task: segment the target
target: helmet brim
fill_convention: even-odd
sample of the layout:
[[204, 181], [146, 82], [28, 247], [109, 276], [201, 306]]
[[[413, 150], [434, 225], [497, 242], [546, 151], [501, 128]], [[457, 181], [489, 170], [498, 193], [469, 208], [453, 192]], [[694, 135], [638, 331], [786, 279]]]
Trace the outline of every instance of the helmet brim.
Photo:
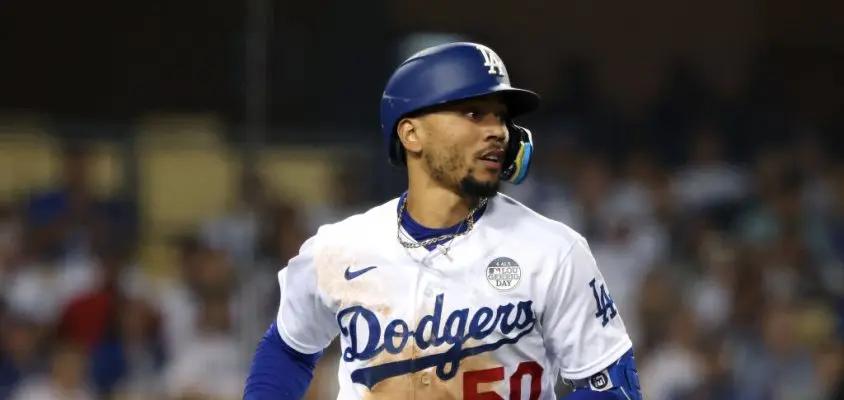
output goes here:
[[538, 110], [540, 103], [540, 96], [536, 93], [529, 90], [509, 87], [507, 88], [503, 88], [495, 92], [500, 94], [508, 110], [508, 115], [511, 117], [516, 117]]

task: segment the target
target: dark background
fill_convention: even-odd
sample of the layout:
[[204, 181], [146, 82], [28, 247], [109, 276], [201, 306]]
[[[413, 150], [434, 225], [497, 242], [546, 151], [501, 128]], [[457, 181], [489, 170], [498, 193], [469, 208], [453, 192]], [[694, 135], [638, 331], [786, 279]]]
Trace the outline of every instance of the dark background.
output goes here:
[[[249, 86], [247, 72], [259, 68], [247, 48], [258, 45], [265, 53], [267, 119], [273, 128], [321, 126], [370, 129], [377, 125], [377, 103], [386, 76], [399, 60], [397, 45], [408, 35], [419, 32], [454, 32], [491, 45], [503, 55], [516, 82], [540, 91], [547, 100], [548, 114], [570, 113], [602, 103], [621, 119], [634, 124], [645, 118], [644, 110], [665, 98], [670, 87], [694, 99], [697, 112], [708, 117], [744, 107], [769, 107], [779, 127], [798, 119], [832, 128], [840, 126], [842, 52], [841, 4], [817, 1], [800, 3], [772, 0], [713, 1], [685, 4], [663, 0], [612, 4], [583, 1], [559, 3], [531, 0], [518, 3], [479, 1], [354, 1], [266, 2], [262, 16], [250, 17], [248, 1], [219, 1], [208, 3], [151, 1], [117, 3], [98, 0], [81, 3], [55, 1], [7, 2], [2, 6], [3, 48], [0, 107], [34, 109], [69, 117], [125, 120], [149, 111], [212, 111], [235, 123], [244, 122]], [[266, 37], [263, 43], [255, 43], [255, 32]]]

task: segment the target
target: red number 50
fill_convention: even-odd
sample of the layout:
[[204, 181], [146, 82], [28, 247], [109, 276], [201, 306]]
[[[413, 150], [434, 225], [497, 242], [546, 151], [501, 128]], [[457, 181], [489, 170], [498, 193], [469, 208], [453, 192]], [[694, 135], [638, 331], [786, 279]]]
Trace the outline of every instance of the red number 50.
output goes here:
[[[463, 374], [463, 384], [464, 400], [506, 400], [495, 392], [478, 392], [478, 385], [482, 383], [492, 383], [504, 380], [504, 367], [498, 367], [490, 369], [474, 371], [468, 371]], [[541, 392], [541, 380], [543, 369], [537, 362], [531, 361], [521, 362], [509, 379], [510, 393], [509, 400], [522, 400], [522, 378], [526, 375], [530, 377], [530, 389], [529, 400], [538, 400]]]

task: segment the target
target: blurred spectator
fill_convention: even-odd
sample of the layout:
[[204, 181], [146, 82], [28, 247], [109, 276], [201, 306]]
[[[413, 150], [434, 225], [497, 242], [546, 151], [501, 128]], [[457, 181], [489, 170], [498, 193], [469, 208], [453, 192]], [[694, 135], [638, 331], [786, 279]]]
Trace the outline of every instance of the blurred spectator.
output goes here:
[[74, 268], [62, 268], [56, 263], [40, 255], [28, 241], [23, 250], [22, 256], [17, 263], [11, 265], [2, 283], [4, 288], [0, 294], [14, 312], [21, 313], [43, 324], [52, 324], [60, 315], [70, 300], [90, 289], [95, 284], [97, 272], [94, 265], [87, 263], [80, 264]]
[[820, 383], [823, 391], [826, 395], [825, 399], [832, 400], [844, 399], [844, 346], [840, 340], [831, 340], [819, 347], [816, 353], [816, 360]]
[[763, 280], [763, 272], [749, 260], [748, 263], [737, 269], [734, 288], [731, 295], [732, 308], [729, 321], [729, 329], [726, 333], [728, 343], [732, 346], [740, 346], [743, 342], [759, 340], [759, 334], [758, 327], [761, 322], [762, 315], [770, 302], [766, 293]]
[[798, 310], [795, 306], [787, 304], [773, 306], [767, 310], [762, 321], [761, 330], [762, 342], [746, 341], [739, 347], [733, 348], [733, 363], [732, 370], [740, 384], [739, 388], [741, 399], [753, 400], [806, 399], [815, 399], [822, 398], [822, 388], [819, 383], [812, 355], [800, 342], [797, 334]]
[[32, 232], [32, 239], [38, 251], [50, 260], [54, 259], [72, 263], [77, 260], [87, 260], [94, 241], [103, 237], [106, 224], [103, 217], [101, 207], [94, 198], [89, 187], [88, 165], [89, 161], [85, 149], [79, 146], [69, 145], [63, 149], [60, 180], [57, 188], [46, 192], [34, 194], [30, 200], [27, 209], [27, 223]]
[[738, 256], [736, 249], [729, 247], [721, 235], [710, 231], [699, 247], [698, 254], [698, 259], [701, 264], [701, 274], [693, 279], [687, 295], [689, 304], [698, 325], [704, 334], [720, 331], [728, 322], [733, 308], [732, 295], [736, 287]]
[[844, 164], [839, 164], [834, 173], [830, 178], [833, 204], [830, 215], [832, 222], [828, 225], [829, 239], [831, 239], [834, 254], [839, 263], [844, 263]]
[[819, 215], [813, 220], [817, 222], [816, 229], [812, 231], [814, 239], [809, 244], [817, 266], [826, 284], [826, 288], [839, 297], [844, 299], [844, 164], [839, 164], [832, 169], [825, 179], [828, 185], [830, 203], [827, 212]]
[[795, 162], [798, 172], [805, 181], [801, 195], [802, 199], [801, 203], [809, 212], [823, 213], [828, 212], [832, 201], [829, 184], [826, 180], [831, 164], [821, 133], [806, 127], [798, 132], [794, 145], [795, 149]]
[[682, 309], [676, 309], [671, 318], [667, 338], [643, 359], [640, 365], [640, 374], [644, 398], [651, 400], [672, 400], [677, 399], [679, 395], [687, 393], [702, 384], [705, 376], [705, 362], [699, 355], [697, 327], [690, 313]]
[[23, 221], [11, 205], [0, 202], [0, 287], [2, 287], [5, 279], [7, 279], [12, 272], [13, 267], [22, 262], [22, 239]]
[[269, 216], [269, 200], [264, 184], [259, 176], [254, 173], [244, 173], [241, 178], [240, 188], [237, 202], [232, 209], [229, 214], [207, 222], [203, 228], [201, 233], [204, 243], [210, 248], [225, 252], [235, 266], [240, 267], [251, 266], [255, 261], [255, 255], [258, 250], [260, 236], [265, 227], [266, 221]]
[[729, 363], [729, 357], [726, 346], [716, 337], [705, 338], [699, 348], [698, 355], [703, 367], [703, 373], [700, 379], [700, 383], [692, 389], [673, 397], [673, 400], [739, 400], [735, 381], [731, 375]]
[[134, 298], [123, 298], [107, 335], [93, 350], [91, 358], [92, 368], [92, 379], [100, 396], [136, 399], [149, 399], [161, 397], [160, 374], [165, 360], [165, 356], [156, 313], [145, 301]]
[[811, 262], [808, 251], [800, 235], [793, 230], [782, 232], [781, 237], [767, 250], [759, 255], [763, 270], [763, 278], [768, 297], [775, 301], [784, 302], [793, 302], [799, 300], [813, 300], [826, 297], [826, 291], [818, 270]]
[[[243, 276], [238, 276], [232, 267], [225, 253], [209, 249], [198, 244], [192, 237], [182, 243], [183, 247], [181, 273], [180, 279], [162, 288], [157, 306], [162, 312], [167, 354], [174, 354], [192, 343], [199, 333], [202, 309], [206, 298], [225, 298], [234, 329], [230, 334], [246, 340], [266, 329], [268, 324], [266, 318], [261, 318], [261, 309], [256, 305], [269, 300], [263, 296], [271, 295], [270, 285], [278, 286], [274, 272], [270, 280], [265, 279], [261, 284], [255, 284], [260, 275], [252, 275], [253, 279]], [[250, 342], [245, 340], [244, 345], [255, 346]], [[277, 298], [271, 302], [277, 306]]]
[[678, 171], [673, 178], [673, 186], [679, 202], [685, 206], [687, 212], [706, 212], [718, 207], [729, 207], [740, 203], [745, 200], [750, 193], [749, 180], [742, 168], [728, 161], [723, 142], [723, 132], [717, 127], [711, 123], [704, 123], [697, 127], [691, 135], [690, 156], [689, 164]]
[[268, 223], [269, 228], [265, 231], [260, 248], [260, 256], [263, 262], [273, 265], [268, 269], [278, 271], [293, 257], [298, 254], [300, 247], [307, 238], [304, 221], [299, 210], [286, 203], [278, 203], [272, 209]]
[[29, 379], [22, 384], [12, 399], [17, 400], [94, 400], [95, 398], [86, 381], [86, 352], [74, 346], [62, 345], [57, 348], [53, 355], [49, 375], [42, 377]]
[[[672, 268], [666, 267], [657, 267], [652, 270], [642, 283], [641, 296], [638, 302], [635, 316], [631, 315], [637, 322], [637, 329], [633, 332], [637, 338], [635, 339], [637, 355], [641, 358], [647, 358], [654, 349], [668, 337], [669, 324], [675, 311], [675, 304], [679, 294], [673, 278], [669, 274]], [[628, 318], [627, 314], [622, 317]]]
[[217, 251], [206, 249], [199, 253], [194, 291], [200, 303], [207, 297], [219, 298], [224, 297], [230, 300], [232, 295], [237, 291], [239, 282], [228, 258], [224, 253]]
[[798, 230], [800, 235], [798, 239], [803, 240], [812, 238], [806, 212], [802, 205], [801, 199], [802, 193], [802, 179], [791, 168], [778, 173], [768, 185], [764, 187], [764, 192], [761, 193], [760, 203], [740, 219], [738, 228], [747, 243], [760, 248], [764, 248], [776, 242], [789, 230]]
[[614, 178], [609, 160], [601, 155], [593, 155], [582, 158], [573, 174], [572, 191], [570, 200], [557, 206], [566, 206], [565, 215], [561, 212], [557, 215], [562, 220], [588, 238], [599, 240], [603, 240], [601, 225], [611, 203], [611, 192], [613, 188]]
[[772, 145], [768, 145], [757, 153], [752, 163], [753, 190], [754, 200], [758, 202], [771, 202], [776, 192], [781, 189], [786, 174], [789, 170], [793, 170], [793, 165], [791, 161], [792, 155], [787, 147], [776, 144]]
[[125, 295], [126, 289], [121, 286], [121, 278], [126, 268], [127, 252], [118, 245], [97, 250], [96, 275], [89, 284], [90, 289], [71, 299], [64, 309], [58, 323], [58, 334], [62, 340], [89, 350], [104, 339], [112, 323], [112, 319], [117, 315], [117, 308], [121, 298]]
[[156, 305], [163, 315], [164, 336], [168, 354], [172, 354], [177, 349], [181, 348], [190, 341], [194, 334], [196, 322], [196, 314], [201, 290], [199, 277], [203, 266], [203, 255], [208, 251], [195, 237], [188, 235], [174, 240], [173, 246], [177, 248], [178, 258], [177, 272], [174, 280], [165, 283], [160, 289]]
[[368, 169], [364, 166], [366, 159], [361, 157], [349, 156], [337, 163], [329, 202], [312, 204], [305, 210], [305, 220], [309, 234], [314, 234], [321, 225], [337, 222], [355, 214], [365, 211], [370, 207], [368, 196], [371, 189], [372, 180], [368, 173]]
[[645, 149], [633, 149], [625, 156], [621, 166], [620, 179], [614, 192], [616, 207], [621, 209], [642, 219], [650, 219], [656, 216], [656, 210], [659, 200], [657, 194], [664, 173], [654, 154]]
[[253, 306], [256, 313], [257, 320], [261, 321], [256, 328], [262, 331], [266, 329], [265, 321], [270, 320], [277, 314], [279, 291], [277, 273], [286, 266], [289, 260], [297, 255], [301, 246], [307, 238], [304, 225], [299, 210], [287, 204], [281, 203], [275, 205], [271, 214], [270, 228], [263, 236], [259, 255], [260, 261], [259, 268], [253, 271], [251, 279], [244, 282], [243, 301]]
[[4, 313], [0, 319], [0, 399], [8, 399], [20, 382], [35, 374], [45, 373], [45, 367], [40, 350], [40, 346], [44, 337], [42, 327], [23, 316]]
[[176, 400], [231, 399], [240, 399], [242, 392], [246, 368], [243, 362], [239, 344], [232, 332], [232, 325], [230, 317], [229, 300], [225, 295], [215, 293], [203, 297], [199, 314], [197, 330], [194, 336], [174, 353], [165, 371], [166, 389], [169, 397]]

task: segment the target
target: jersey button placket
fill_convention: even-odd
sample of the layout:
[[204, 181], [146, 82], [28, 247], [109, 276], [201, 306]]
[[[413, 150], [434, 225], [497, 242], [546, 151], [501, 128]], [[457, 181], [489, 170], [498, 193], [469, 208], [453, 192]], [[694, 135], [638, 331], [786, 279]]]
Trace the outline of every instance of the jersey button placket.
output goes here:
[[[423, 268], [419, 268], [416, 278], [416, 287], [414, 291], [414, 301], [412, 305], [414, 309], [414, 317], [413, 321], [419, 321], [420, 317], [419, 313], [424, 311], [425, 307], [430, 301], [429, 293], [433, 292], [428, 288], [429, 282], [429, 278], [426, 274]], [[423, 383], [424, 379], [425, 373], [416, 372], [412, 374], [412, 385], [414, 393], [414, 398], [418, 397], [422, 394], [418, 392], [428, 385]], [[415, 360], [421, 356], [418, 345], [413, 338], [409, 344], [411, 351], [411, 358]], [[430, 377], [426, 380], [430, 383]], [[414, 326], [414, 329], [418, 328]]]

